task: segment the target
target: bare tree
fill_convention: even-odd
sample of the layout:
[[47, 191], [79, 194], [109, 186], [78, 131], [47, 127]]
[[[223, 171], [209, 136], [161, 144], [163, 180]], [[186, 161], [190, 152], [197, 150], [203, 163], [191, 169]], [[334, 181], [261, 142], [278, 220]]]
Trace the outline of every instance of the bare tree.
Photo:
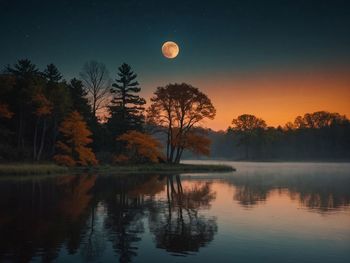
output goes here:
[[83, 80], [84, 88], [87, 94], [89, 100], [91, 104], [93, 116], [97, 117], [97, 112], [102, 109], [107, 106], [106, 105], [110, 97], [110, 87], [111, 81], [109, 77], [108, 71], [105, 65], [96, 61], [92, 60], [84, 64], [82, 71], [80, 74], [81, 79]]

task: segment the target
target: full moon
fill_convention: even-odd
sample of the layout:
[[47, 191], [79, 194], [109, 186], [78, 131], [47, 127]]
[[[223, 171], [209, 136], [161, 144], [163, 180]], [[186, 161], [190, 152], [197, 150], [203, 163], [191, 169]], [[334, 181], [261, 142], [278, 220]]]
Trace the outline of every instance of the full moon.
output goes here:
[[178, 45], [174, 42], [170, 41], [166, 41], [162, 46], [162, 52], [165, 57], [171, 59], [175, 58], [178, 54], [179, 53], [179, 49]]

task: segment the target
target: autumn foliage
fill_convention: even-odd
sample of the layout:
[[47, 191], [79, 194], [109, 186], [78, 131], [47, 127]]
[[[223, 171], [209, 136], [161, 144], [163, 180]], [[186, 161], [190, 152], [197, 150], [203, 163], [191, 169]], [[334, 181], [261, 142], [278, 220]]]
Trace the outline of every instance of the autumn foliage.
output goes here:
[[194, 132], [190, 132], [185, 136], [185, 140], [183, 148], [188, 150], [194, 153], [194, 154], [201, 155], [209, 156], [210, 155], [210, 151], [211, 141], [208, 137]]
[[13, 117], [14, 113], [9, 109], [9, 105], [7, 102], [7, 100], [4, 99], [4, 95], [9, 92], [10, 92], [13, 86], [15, 85], [16, 81], [12, 76], [6, 75], [1, 75], [0, 73], [0, 96], [2, 99], [2, 101], [0, 103], [0, 118], [6, 119], [10, 119]]
[[178, 149], [179, 149], [179, 154], [182, 155], [183, 151], [186, 150], [191, 152], [197, 155], [203, 155], [208, 156], [210, 155], [210, 151], [211, 141], [207, 136], [207, 135], [196, 130], [191, 130], [181, 136], [178, 135], [179, 130], [178, 128], [174, 128], [172, 129], [173, 139], [171, 143], [171, 144]]
[[115, 161], [118, 162], [150, 162], [157, 163], [158, 159], [162, 157], [161, 148], [161, 144], [155, 139], [151, 136], [147, 134], [133, 130], [132, 130], [125, 133], [117, 138], [118, 141], [124, 141], [126, 144], [126, 148], [129, 155], [120, 155], [116, 156]]
[[0, 103], [0, 118], [11, 119], [13, 115], [13, 112], [10, 111], [7, 104], [3, 103]]
[[35, 94], [32, 99], [33, 103], [36, 105], [35, 114], [36, 116], [41, 117], [51, 114], [53, 108], [52, 103], [48, 100], [44, 94], [40, 93], [36, 94]]
[[194, 129], [199, 127], [202, 122], [207, 119], [214, 119], [216, 114], [216, 110], [209, 98], [197, 88], [185, 83], [180, 84], [174, 83], [176, 84], [170, 84], [164, 87], [158, 87], [151, 99], [151, 104], [147, 111], [147, 118], [149, 123], [155, 126], [162, 127], [166, 130], [167, 139], [166, 146], [166, 154], [167, 162], [172, 163], [179, 163], [184, 149], [185, 144], [188, 139], [187, 137]]
[[57, 142], [56, 146], [60, 151], [61, 153], [54, 156], [54, 160], [58, 163], [62, 165], [71, 166], [82, 165], [80, 166], [92, 165], [96, 165], [97, 161], [95, 156], [91, 148], [86, 146], [92, 142], [92, 140], [90, 137], [92, 134], [88, 128], [86, 123], [81, 116], [77, 111], [73, 111], [61, 124], [59, 131], [61, 132], [63, 139]]

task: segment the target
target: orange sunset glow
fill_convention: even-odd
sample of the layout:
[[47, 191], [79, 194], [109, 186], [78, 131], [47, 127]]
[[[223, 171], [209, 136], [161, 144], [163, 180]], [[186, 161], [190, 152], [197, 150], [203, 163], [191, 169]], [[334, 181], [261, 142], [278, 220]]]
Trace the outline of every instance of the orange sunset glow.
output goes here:
[[[217, 114], [214, 120], [205, 122], [205, 126], [217, 130], [226, 130], [231, 123], [232, 119], [241, 114], [247, 113], [252, 114], [264, 119], [269, 126], [285, 125], [288, 121], [293, 122], [296, 116], [305, 114], [305, 113], [323, 110], [334, 112], [350, 116], [350, 68], [341, 69], [337, 68], [335, 69], [294, 70], [286, 71], [253, 72], [241, 74], [233, 74], [229, 76], [209, 78], [203, 77], [188, 81], [208, 94], [217, 110]], [[158, 85], [166, 85], [160, 81], [156, 84], [145, 83], [147, 91], [150, 91]], [[151, 92], [147, 92], [148, 101], [152, 94]]]

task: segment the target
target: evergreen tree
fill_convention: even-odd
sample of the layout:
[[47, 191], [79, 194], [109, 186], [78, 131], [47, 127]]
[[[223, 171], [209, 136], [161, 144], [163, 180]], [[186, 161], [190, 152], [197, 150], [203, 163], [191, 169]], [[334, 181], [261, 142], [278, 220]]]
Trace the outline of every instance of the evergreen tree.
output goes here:
[[22, 158], [29, 157], [30, 153], [28, 146], [31, 144], [27, 142], [33, 137], [30, 133], [33, 129], [33, 119], [31, 115], [32, 109], [30, 104], [33, 94], [37, 88], [37, 87], [42, 85], [42, 80], [41, 75], [37, 67], [29, 59], [19, 59], [16, 64], [12, 66], [8, 65], [6, 68], [5, 72], [14, 77], [15, 81], [11, 94], [8, 99], [11, 107], [14, 111], [13, 121], [17, 123], [15, 131], [17, 142], [17, 147], [18, 157]]
[[46, 90], [47, 98], [51, 101], [53, 106], [49, 128], [49, 146], [48, 154], [51, 158], [55, 153], [55, 145], [59, 132], [58, 127], [66, 115], [71, 110], [72, 104], [71, 96], [69, 88], [65, 80], [62, 80], [62, 75], [54, 64], [50, 63], [46, 68], [42, 74], [46, 81]]
[[9, 64], [6, 68], [6, 71], [11, 74], [12, 74], [21, 79], [31, 79], [36, 76], [39, 72], [38, 68], [28, 59], [19, 59], [16, 64], [12, 67]]
[[62, 78], [62, 76], [59, 71], [55, 65], [51, 63], [52, 64], [47, 65], [46, 69], [45, 69], [43, 74], [45, 78], [46, 78], [49, 83], [55, 83], [59, 82]]
[[77, 111], [82, 115], [85, 120], [90, 120], [92, 116], [92, 111], [87, 98], [86, 99], [87, 94], [85, 90], [84, 89], [82, 81], [79, 80], [75, 78], [73, 78], [70, 82], [68, 86], [68, 87], [70, 91], [72, 103], [72, 108]]
[[134, 73], [129, 65], [124, 62], [118, 69], [118, 77], [115, 81], [112, 86], [111, 93], [115, 95], [111, 102], [111, 106], [109, 108], [110, 114], [109, 125], [112, 132], [117, 136], [122, 134], [129, 130], [141, 130], [144, 119], [143, 113], [144, 109], [145, 99], [141, 98], [138, 94], [141, 89], [138, 82], [136, 80], [137, 76], [138, 75]]

